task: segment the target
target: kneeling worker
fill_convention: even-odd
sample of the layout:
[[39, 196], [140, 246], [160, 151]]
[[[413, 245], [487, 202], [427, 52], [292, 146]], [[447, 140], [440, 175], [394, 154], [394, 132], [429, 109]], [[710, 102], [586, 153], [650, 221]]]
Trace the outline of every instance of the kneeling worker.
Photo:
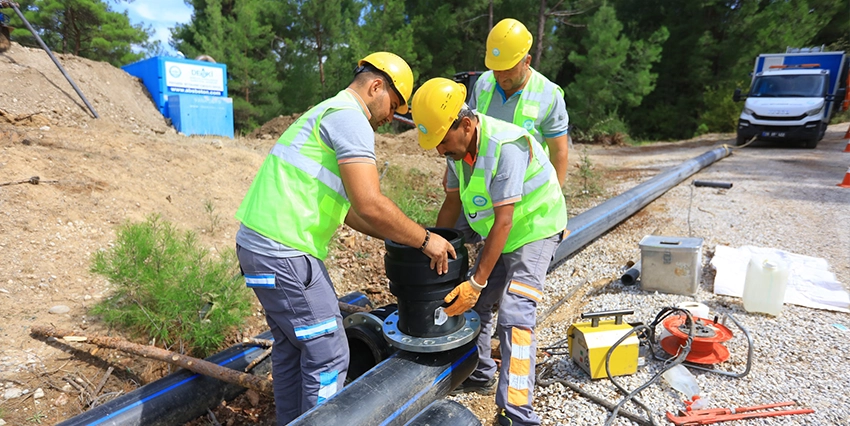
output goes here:
[[[536, 339], [534, 333], [537, 303], [542, 299], [547, 268], [562, 237], [567, 223], [566, 207], [556, 172], [540, 144], [523, 128], [473, 111], [465, 104], [466, 88], [446, 78], [435, 78], [424, 83], [414, 95], [411, 108], [420, 146], [425, 149], [435, 149], [447, 158], [448, 174], [445, 199], [439, 213], [436, 227], [452, 227], [462, 212], [475, 232], [486, 238], [470, 277], [446, 296], [446, 313], [451, 316], [461, 315], [472, 307], [480, 316], [482, 329], [477, 341], [480, 362], [475, 371], [460, 387], [463, 392], [472, 391], [485, 394], [496, 393], [499, 425], [540, 425], [540, 419], [532, 409], [535, 368]], [[498, 384], [495, 383], [496, 362], [491, 358], [492, 308], [497, 303], [502, 360]]]

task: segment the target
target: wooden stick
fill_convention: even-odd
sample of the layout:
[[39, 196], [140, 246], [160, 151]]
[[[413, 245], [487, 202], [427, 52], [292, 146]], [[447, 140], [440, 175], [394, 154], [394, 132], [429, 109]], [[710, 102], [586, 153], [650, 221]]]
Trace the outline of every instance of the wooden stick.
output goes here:
[[366, 312], [370, 312], [372, 309], [368, 307], [363, 307], [356, 305], [346, 303], [342, 302], [338, 302], [338, 304], [340, 311], [348, 313]]
[[77, 333], [45, 326], [33, 326], [30, 333], [36, 336], [63, 338], [70, 336], [72, 341], [83, 341], [103, 347], [115, 349], [152, 359], [170, 363], [202, 375], [210, 376], [216, 379], [235, 384], [269, 395], [273, 395], [272, 383], [268, 380], [258, 376], [219, 366], [211, 362], [165, 350], [160, 348], [132, 343], [117, 337], [95, 336], [81, 336]]

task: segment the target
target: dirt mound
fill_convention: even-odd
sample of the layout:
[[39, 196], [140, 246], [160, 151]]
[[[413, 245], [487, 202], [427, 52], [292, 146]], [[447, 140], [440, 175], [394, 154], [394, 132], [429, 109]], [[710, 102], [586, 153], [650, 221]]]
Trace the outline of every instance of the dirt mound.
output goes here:
[[[3, 77], [4, 84], [0, 86], [0, 120], [13, 124], [39, 127], [55, 125], [86, 128], [94, 118], [82, 99], [43, 50], [24, 47], [13, 42], [10, 49], [0, 54], [0, 73]], [[54, 54], [102, 120], [137, 133], [152, 133], [162, 134], [173, 130], [158, 110], [140, 80], [105, 62], [98, 62], [70, 55]]]
[[267, 139], [278, 139], [283, 132], [299, 118], [302, 114], [293, 114], [291, 115], [282, 115], [272, 119], [253, 131], [247, 136], [250, 138], [269, 140]]

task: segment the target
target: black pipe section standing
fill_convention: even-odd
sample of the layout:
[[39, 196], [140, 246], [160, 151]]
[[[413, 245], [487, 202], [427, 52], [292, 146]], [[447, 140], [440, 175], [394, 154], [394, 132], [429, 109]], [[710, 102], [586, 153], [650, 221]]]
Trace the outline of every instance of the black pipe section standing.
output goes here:
[[570, 219], [567, 228], [570, 232], [569, 236], [559, 245], [546, 273], [550, 273], [566, 261], [569, 256], [577, 251], [647, 205], [668, 190], [703, 168], [731, 154], [731, 148], [725, 145], [714, 149], [661, 173], [645, 182], [589, 210]]
[[430, 232], [445, 238], [455, 249], [456, 259], [448, 258], [448, 271], [442, 275], [438, 275], [430, 266], [430, 259], [417, 248], [406, 246], [389, 240], [385, 241], [386, 253], [384, 257], [386, 276], [390, 280], [389, 289], [398, 301], [398, 330], [407, 335], [417, 337], [434, 337], [448, 335], [460, 329], [464, 324], [462, 316], [439, 318], [440, 307], [445, 305], [443, 298], [465, 279], [469, 268], [468, 251], [464, 244], [464, 236], [459, 230], [444, 228], [427, 228]]
[[477, 348], [474, 340], [465, 345], [445, 352], [429, 353], [418, 353], [399, 351], [353, 382], [322, 404], [315, 407], [292, 422], [289, 426], [316, 426], [337, 425], [358, 426], [382, 426], [403, 425], [433, 402], [445, 396], [469, 376], [478, 364]]
[[99, 116], [93, 107], [66, 71], [58, 61], [53, 54], [27, 20], [14, 2], [9, 2], [9, 4], [14, 10], [18, 16], [32, 34], [41, 47], [48, 55], [83, 101], [95, 118], [99, 118]]
[[460, 403], [445, 399], [441, 399], [431, 404], [423, 410], [415, 417], [405, 424], [405, 426], [479, 426], [482, 424], [475, 415], [468, 409]]
[[[242, 387], [182, 369], [170, 375], [141, 387], [127, 394], [78, 415], [59, 424], [59, 426], [172, 426], [185, 423], [205, 414], [207, 410], [223, 400], [231, 400], [246, 390]], [[264, 352], [262, 347], [238, 344], [205, 359], [221, 366], [241, 371]], [[371, 302], [363, 293], [353, 292], [339, 298], [342, 302], [363, 307], [371, 306]], [[268, 357], [251, 370], [254, 374], [265, 375], [271, 371], [271, 361]], [[271, 331], [255, 336], [259, 339], [273, 339]]]

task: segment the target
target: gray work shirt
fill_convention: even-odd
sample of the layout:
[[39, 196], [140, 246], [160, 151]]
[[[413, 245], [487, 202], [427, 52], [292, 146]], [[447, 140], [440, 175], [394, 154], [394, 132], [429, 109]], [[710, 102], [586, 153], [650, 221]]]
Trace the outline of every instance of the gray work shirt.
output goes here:
[[[376, 163], [374, 132], [363, 111], [348, 109], [330, 111], [320, 120], [319, 133], [322, 140], [335, 152], [338, 163]], [[236, 236], [236, 243], [251, 252], [269, 257], [280, 258], [300, 256], [307, 253], [287, 246], [264, 236], [241, 224]]]
[[[523, 183], [525, 174], [531, 159], [529, 152], [529, 143], [524, 137], [515, 141], [503, 143], [496, 171], [496, 175], [491, 184], [489, 193], [494, 207], [518, 203], [522, 198]], [[459, 179], [454, 160], [447, 157], [447, 167], [446, 192], [459, 191]], [[465, 184], [468, 184], [472, 171], [472, 166], [462, 161]], [[535, 150], [534, 155], [546, 156], [539, 144], [535, 144], [540, 151]]]
[[[554, 102], [553, 106], [538, 128], [538, 130], [544, 139], [551, 139], [568, 134], [569, 118], [566, 108], [564, 97], [559, 96], [554, 96]], [[488, 108], [486, 115], [495, 118], [512, 123], [514, 115], [522, 90], [517, 91], [508, 99], [503, 89], [496, 82], [495, 90]], [[483, 76], [477, 80], [473, 90], [473, 94], [469, 101], [470, 108], [477, 109], [477, 101], [482, 91], [482, 86], [484, 79]], [[531, 72], [537, 72], [532, 69]]]

